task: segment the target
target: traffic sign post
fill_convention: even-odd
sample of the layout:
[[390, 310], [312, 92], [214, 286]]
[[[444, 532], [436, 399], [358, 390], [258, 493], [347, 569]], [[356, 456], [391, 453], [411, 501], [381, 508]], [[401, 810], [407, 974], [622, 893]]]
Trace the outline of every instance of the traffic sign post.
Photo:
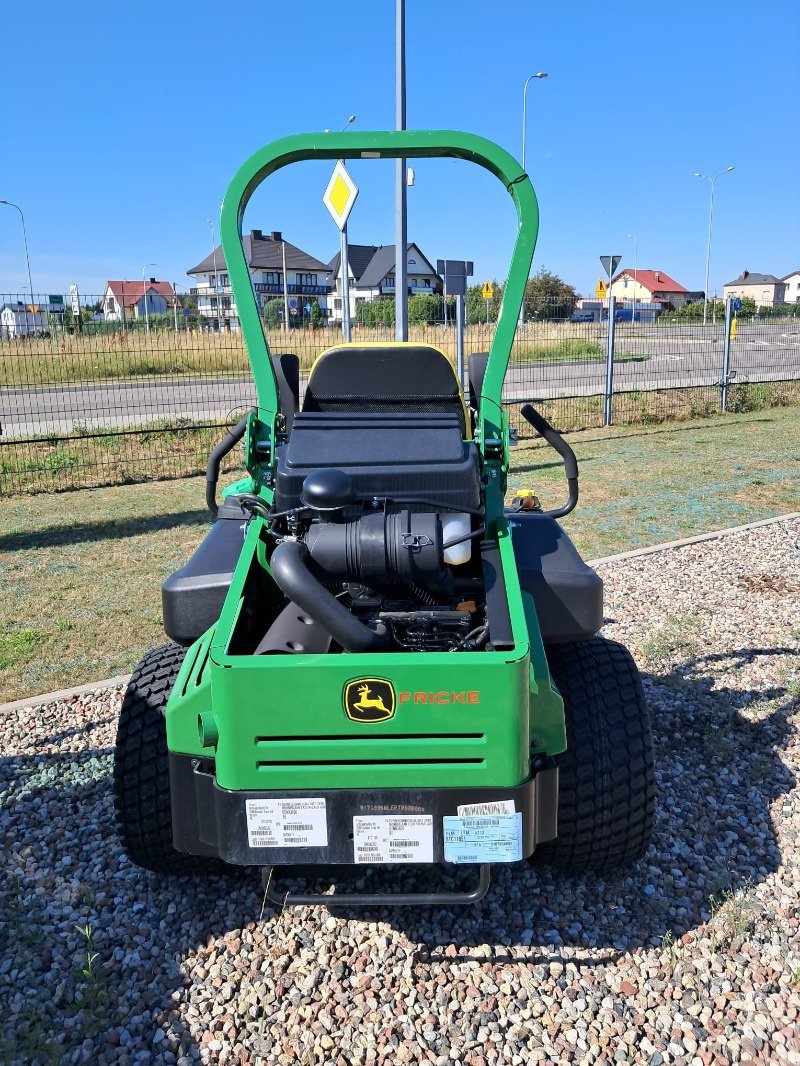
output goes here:
[[486, 324], [489, 325], [489, 301], [493, 298], [494, 292], [492, 284], [487, 280], [482, 288], [482, 295], [486, 302]]
[[345, 168], [343, 161], [339, 160], [335, 167], [323, 197], [323, 202], [340, 230], [340, 268], [342, 303], [342, 319], [343, 339], [348, 343], [351, 338], [349, 287], [349, 263], [347, 233], [347, 220], [358, 195], [358, 188]]
[[77, 283], [70, 285], [70, 296], [74, 327], [79, 334], [82, 330], [82, 326], [80, 310], [80, 301]]
[[459, 383], [463, 388], [464, 376], [464, 302], [466, 291], [467, 278], [473, 275], [474, 270], [473, 261], [447, 260], [437, 260], [437, 273], [443, 277], [445, 292], [445, 314], [446, 312], [446, 295], [456, 295], [456, 347], [457, 365], [456, 369]]

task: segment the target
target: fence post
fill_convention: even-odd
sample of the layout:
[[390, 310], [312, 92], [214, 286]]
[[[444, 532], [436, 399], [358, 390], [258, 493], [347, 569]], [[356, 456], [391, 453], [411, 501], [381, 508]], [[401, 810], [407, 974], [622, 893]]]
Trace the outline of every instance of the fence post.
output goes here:
[[725, 413], [727, 409], [728, 391], [730, 372], [731, 338], [733, 303], [734, 297], [730, 294], [726, 297], [725, 306], [725, 317], [722, 373], [720, 381], [720, 407], [721, 413]]
[[615, 335], [615, 308], [616, 300], [613, 295], [609, 295], [608, 302], [608, 322], [605, 383], [604, 398], [604, 426], [610, 426], [612, 422], [613, 367]]
[[464, 295], [456, 295], [456, 361], [457, 365], [456, 369], [459, 385], [463, 390], [464, 386]]

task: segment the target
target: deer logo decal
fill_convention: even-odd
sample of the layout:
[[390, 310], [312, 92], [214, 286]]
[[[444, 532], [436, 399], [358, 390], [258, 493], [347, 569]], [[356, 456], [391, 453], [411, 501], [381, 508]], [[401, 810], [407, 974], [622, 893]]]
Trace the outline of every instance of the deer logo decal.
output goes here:
[[376, 678], [360, 678], [348, 682], [344, 691], [344, 708], [348, 718], [354, 721], [364, 723], [373, 723], [385, 721], [393, 717], [395, 710], [395, 694], [393, 684], [388, 680]]

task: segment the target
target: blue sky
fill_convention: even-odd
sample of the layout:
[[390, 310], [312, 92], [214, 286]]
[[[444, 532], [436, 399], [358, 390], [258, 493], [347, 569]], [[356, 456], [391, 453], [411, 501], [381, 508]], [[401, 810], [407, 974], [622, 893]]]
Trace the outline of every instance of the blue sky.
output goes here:
[[[531, 83], [528, 96], [527, 168], [539, 198], [542, 224], [533, 268], [546, 265], [588, 295], [600, 275], [599, 254], [621, 253], [632, 268], [636, 234], [639, 267], [662, 269], [692, 290], [704, 287], [709, 184], [692, 176], [696, 170], [713, 175], [735, 165], [716, 185], [710, 291], [747, 269], [784, 275], [800, 266], [800, 5], [794, 0], [761, 5], [733, 0], [657, 5], [407, 0], [408, 127], [470, 129], [520, 155], [522, 86], [528, 74], [546, 69], [549, 79]], [[25, 212], [35, 290], [57, 292], [76, 281], [84, 293], [98, 292], [107, 277], [140, 278], [144, 262], [156, 262], [147, 272], [187, 286], [186, 271], [210, 251], [209, 218], [216, 217], [229, 178], [252, 150], [285, 133], [341, 126], [352, 112], [361, 130], [392, 128], [394, 119], [394, 0], [353, 0], [343, 3], [206, 2], [62, 3], [40, 0], [33, 12], [18, 1], [5, 6], [0, 71], [0, 197], [17, 202]], [[466, 163], [424, 161], [415, 166], [418, 184], [409, 191], [409, 234], [429, 257], [474, 259], [477, 280], [505, 275], [514, 232], [513, 209], [499, 182]], [[321, 202], [331, 165], [306, 163], [278, 175], [259, 190], [248, 211], [246, 227], [282, 230], [286, 238], [326, 262], [338, 248], [337, 233]], [[392, 243], [394, 233], [392, 164], [363, 162], [350, 168], [362, 191], [349, 225], [352, 243]], [[27, 284], [18, 212], [0, 206], [0, 292], [19, 291]]]

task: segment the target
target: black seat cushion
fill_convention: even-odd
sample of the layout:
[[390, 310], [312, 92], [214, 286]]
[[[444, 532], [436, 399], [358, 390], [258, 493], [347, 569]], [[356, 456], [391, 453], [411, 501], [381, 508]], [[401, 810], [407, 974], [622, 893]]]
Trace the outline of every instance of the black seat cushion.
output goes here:
[[456, 375], [451, 364], [441, 352], [431, 346], [399, 343], [395, 345], [343, 345], [323, 353], [313, 367], [306, 390], [303, 406], [304, 412], [451, 412], [458, 415], [462, 436], [466, 435], [465, 409]]

